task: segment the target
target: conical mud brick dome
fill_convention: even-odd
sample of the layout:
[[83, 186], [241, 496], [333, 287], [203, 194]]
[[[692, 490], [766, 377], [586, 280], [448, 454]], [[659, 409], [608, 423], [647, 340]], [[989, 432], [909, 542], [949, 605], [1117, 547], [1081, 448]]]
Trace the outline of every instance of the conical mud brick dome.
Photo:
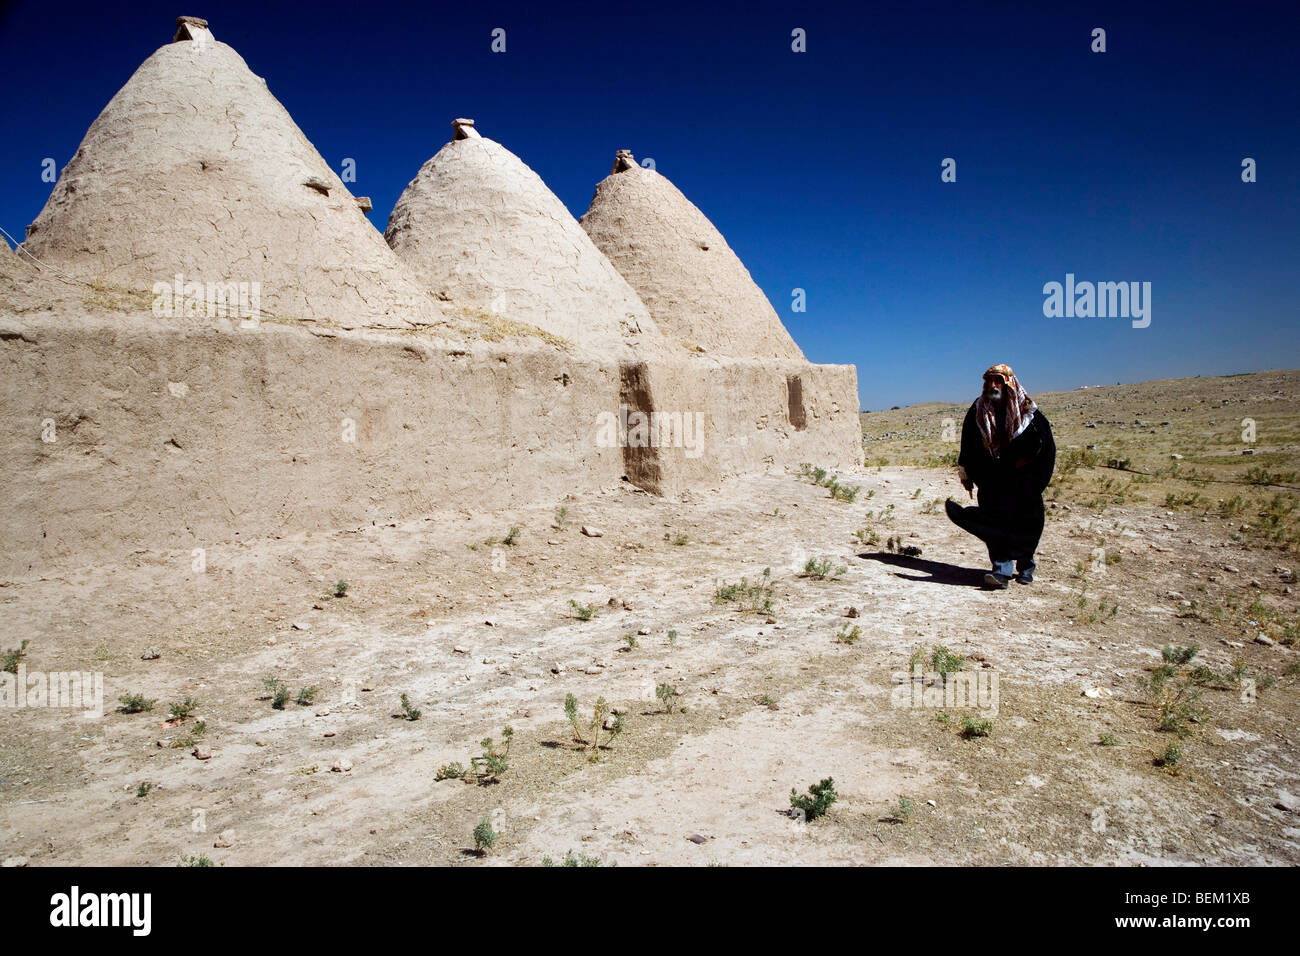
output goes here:
[[645, 356], [664, 352], [668, 346], [643, 303], [538, 175], [505, 147], [476, 133], [471, 119], [453, 122], [454, 138], [425, 163], [394, 206], [385, 235], [392, 248], [453, 316], [459, 311], [491, 321], [499, 319], [526, 324], [589, 349], [621, 351], [630, 348]]
[[203, 20], [180, 18], [174, 41], [150, 55], [95, 120], [29, 231], [24, 247], [36, 257], [80, 279], [149, 291], [154, 283], [182, 281], [208, 284], [259, 283], [262, 312], [283, 317], [334, 321], [347, 326], [431, 324], [441, 317], [435, 302], [415, 282], [364, 215], [357, 202], [268, 89], [232, 48], [215, 40]]
[[712, 223], [665, 177], [636, 164], [628, 150], [619, 151], [612, 174], [598, 185], [591, 205], [580, 224], [638, 294], [665, 335], [712, 354], [759, 359], [804, 359], [761, 289]]

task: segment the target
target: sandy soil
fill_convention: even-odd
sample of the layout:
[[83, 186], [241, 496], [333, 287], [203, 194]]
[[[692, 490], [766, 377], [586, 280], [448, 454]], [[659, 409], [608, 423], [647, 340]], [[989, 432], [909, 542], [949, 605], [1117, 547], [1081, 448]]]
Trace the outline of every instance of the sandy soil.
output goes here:
[[[795, 475], [747, 478], [667, 501], [624, 486], [504, 514], [441, 513], [413, 522], [211, 548], [204, 573], [193, 572], [190, 553], [138, 553], [130, 567], [93, 567], [58, 577], [0, 582], [0, 649], [26, 638], [29, 669], [103, 671], [107, 700], [136, 691], [159, 701], [153, 712], [89, 718], [54, 708], [0, 711], [0, 857], [19, 864], [171, 864], [200, 853], [220, 864], [536, 864], [572, 851], [617, 865], [882, 863], [1295, 864], [1300, 861], [1298, 710], [1293, 648], [1255, 643], [1239, 608], [1216, 620], [1186, 611], [1255, 596], [1294, 619], [1284, 554], [1232, 536], [1237, 521], [1134, 502], [1097, 513], [1059, 502], [1050, 513], [1035, 584], [982, 592], [983, 548], [925, 505], [962, 492], [948, 470], [888, 466], [843, 477], [863, 490], [851, 505]], [[1159, 663], [1161, 645], [1195, 643], [1216, 671], [1240, 657], [1252, 674], [1279, 678], [1252, 701], [1235, 689], [1208, 689], [1178, 774], [1154, 765], [1169, 741], [1137, 680]], [[942, 644], [999, 680], [998, 709], [990, 736], [965, 740], [958, 730], [972, 708], [891, 706], [896, 679], [916, 647]], [[626, 731], [593, 759], [563, 719], [566, 692], [588, 709], [599, 695], [626, 712]], [[495, 784], [434, 779], [443, 763], [467, 760], [508, 724], [514, 731], [508, 770]], [[775, 614], [751, 614], [715, 599], [716, 584], [756, 578], [772, 568]], [[788, 817], [789, 793], [830, 775], [840, 798], [825, 817], [806, 823]], [[273, 709], [261, 682], [268, 675], [321, 690], [314, 704]], [[211, 760], [167, 745], [201, 717]], [[807, 557], [826, 557], [847, 570], [833, 581], [799, 576]], [[473, 855], [471, 831], [487, 817], [500, 835], [491, 854]], [[201, 706], [181, 727], [166, 726], [167, 705], [191, 693]], [[681, 689], [681, 710], [666, 714], [653, 689], [666, 681]], [[913, 559], [883, 550], [893, 534], [924, 552]], [[423, 712], [415, 722], [399, 718], [401, 693]], [[597, 608], [589, 622], [575, 618], [569, 600]], [[835, 640], [843, 625], [862, 628], [855, 645]], [[1122, 561], [1095, 567], [1099, 541]], [[852, 534], [875, 528], [882, 544], [866, 546]], [[551, 527], [558, 506], [569, 508], [567, 528]], [[346, 598], [327, 596], [335, 580], [349, 582]], [[906, 822], [895, 813], [903, 796], [915, 806]], [[498, 543], [513, 524], [522, 530], [513, 546]]]

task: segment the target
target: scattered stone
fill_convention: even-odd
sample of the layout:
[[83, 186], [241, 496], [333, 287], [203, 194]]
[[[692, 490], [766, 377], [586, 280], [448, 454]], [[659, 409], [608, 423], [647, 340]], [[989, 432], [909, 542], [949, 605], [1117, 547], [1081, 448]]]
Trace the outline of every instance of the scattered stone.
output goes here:
[[567, 669], [564, 665], [556, 663], [551, 669], [551, 673], [558, 675], [566, 673]]
[[210, 760], [212, 758], [213, 754], [210, 747], [202, 746], [196, 746], [192, 752], [193, 756], [202, 761]]
[[1276, 794], [1277, 799], [1273, 806], [1293, 813], [1300, 812], [1300, 803], [1294, 795], [1287, 791], [1283, 790], [1278, 790]]
[[221, 832], [213, 843], [214, 848], [229, 848], [233, 846], [236, 835], [235, 829], [228, 829]]
[[364, 212], [370, 212], [373, 208], [373, 204], [371, 198], [367, 196], [359, 196], [354, 198], [359, 209]]
[[1264, 634], [1261, 633], [1254, 636], [1255, 643], [1267, 646], [1275, 646], [1275, 641]]
[[582, 525], [581, 528], [581, 532], [584, 536], [591, 537], [602, 537], [604, 533], [602, 530], [594, 526]]
[[150, 646], [141, 656], [141, 660], [155, 660], [160, 658], [160, 651], [156, 648]]
[[259, 738], [255, 740], [255, 745], [259, 747], [263, 747], [267, 746], [267, 740]]
[[609, 731], [614, 729], [616, 722], [615, 717], [609, 716], [604, 721], [602, 725], [603, 729]]
[[1221, 566], [1225, 572], [1233, 574], [1239, 573], [1239, 569], [1231, 565], [1225, 564]]
[[847, 618], [859, 618], [859, 611], [855, 606], [851, 606], [846, 609], [844, 616]]
[[588, 667], [584, 669], [584, 673], [589, 675], [593, 675], [601, 673], [601, 669], [593, 665]]
[[344, 773], [349, 772], [353, 769], [353, 765], [351, 761], [346, 758], [340, 758], [335, 761], [331, 767], [332, 772]]
[[310, 630], [311, 626], [308, 622], [295, 622], [291, 625], [294, 630], [305, 631]]
[[325, 717], [330, 715], [330, 711], [331, 710], [327, 709], [316, 710], [315, 715], [317, 717]]
[[1250, 587], [1258, 589], [1262, 589], [1262, 586], [1258, 579], [1252, 579], [1249, 583]]
[[468, 654], [469, 650], [461, 645], [457, 645], [453, 647], [453, 652], [459, 654]]
[[611, 713], [616, 716], [621, 715], [625, 715], [628, 713], [628, 709], [624, 707], [611, 707]]
[[1082, 696], [1093, 699], [1112, 696], [1112, 692], [1107, 688], [1095, 687], [1085, 689], [1082, 693]]
[[4, 859], [0, 866], [4, 868], [18, 868], [27, 867], [30, 861], [28, 857], [24, 856], [12, 856]]
[[926, 801], [927, 805], [937, 808], [937, 804], [935, 800], [931, 799]]
[[648, 636], [652, 632], [647, 628], [643, 627], [637, 630], [637, 636]]
[[697, 845], [705, 844], [709, 838], [697, 833], [687, 837], [687, 840]]
[[483, 624], [490, 627], [495, 626], [495, 622], [494, 619], [485, 619]]
[[607, 606], [612, 607], [619, 607], [622, 603], [620, 599], [616, 596], [611, 596], [607, 602]]
[[1242, 451], [1242, 455], [1254, 455], [1255, 452], [1254, 449], [1246, 449]]

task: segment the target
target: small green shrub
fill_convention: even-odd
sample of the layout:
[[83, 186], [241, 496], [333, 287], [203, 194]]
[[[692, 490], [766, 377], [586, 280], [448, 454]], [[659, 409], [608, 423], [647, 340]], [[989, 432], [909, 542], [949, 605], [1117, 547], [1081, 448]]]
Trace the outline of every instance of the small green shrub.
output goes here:
[[6, 650], [0, 654], [0, 672], [16, 674], [18, 665], [26, 656], [25, 652], [30, 640], [23, 639], [17, 648]]
[[860, 627], [856, 625], [850, 625], [846, 623], [839, 630], [836, 635], [836, 640], [840, 643], [851, 645], [855, 644], [861, 637], [862, 632]]
[[790, 799], [792, 809], [802, 812], [805, 820], [810, 821], [825, 814], [831, 805], [836, 802], [837, 797], [832, 778], [828, 777], [815, 784], [811, 785], [807, 794], [799, 794], [796, 788], [792, 788]]
[[589, 621], [595, 616], [595, 607], [590, 605], [585, 605], [578, 603], [575, 599], [570, 599], [569, 604], [576, 618], [582, 621]]
[[264, 689], [270, 694], [273, 709], [282, 710], [290, 698], [290, 691], [287, 685], [277, 677], [273, 675], [263, 679]]
[[820, 580], [832, 580], [841, 576], [848, 571], [846, 566], [836, 566], [827, 558], [818, 559], [810, 557], [806, 562], [800, 576]]
[[295, 702], [300, 705], [305, 706], [311, 705], [315, 700], [319, 692], [319, 688], [314, 685], [301, 688], [295, 698]]
[[664, 705], [667, 713], [673, 713], [676, 699], [679, 695], [679, 691], [675, 686], [668, 683], [661, 683], [656, 688], [656, 696]]
[[510, 747], [513, 735], [512, 727], [506, 726], [502, 732], [502, 747], [497, 747], [491, 737], [484, 738], [480, 743], [483, 751], [481, 756], [472, 758], [471, 762], [475, 767], [481, 783], [495, 783], [507, 772]]
[[199, 706], [199, 702], [188, 694], [180, 700], [169, 705], [169, 714], [171, 719], [182, 720], [190, 716]]
[[473, 837], [476, 851], [481, 855], [485, 855], [495, 844], [498, 836], [492, 827], [489, 820], [485, 816], [473, 830]]
[[462, 780], [471, 772], [459, 762], [451, 762], [440, 767], [436, 775], [436, 780], [440, 781], [448, 779], [453, 779]]
[[1121, 743], [1120, 739], [1113, 733], [1104, 733], [1099, 736], [1099, 743], [1101, 746], [1112, 747], [1119, 746]]
[[332, 592], [333, 597], [341, 599], [345, 597], [349, 588], [348, 582], [342, 580], [338, 580], [333, 587]]
[[402, 716], [409, 721], [415, 721], [420, 719], [421, 715], [421, 710], [412, 705], [407, 694], [403, 692], [400, 696], [399, 701], [402, 711]]
[[118, 711], [129, 714], [152, 711], [157, 699], [149, 699], [138, 693], [131, 693], [119, 697], [120, 706]]
[[961, 736], [967, 739], [990, 736], [993, 726], [991, 721], [983, 719], [976, 719], [968, 716], [963, 718]]

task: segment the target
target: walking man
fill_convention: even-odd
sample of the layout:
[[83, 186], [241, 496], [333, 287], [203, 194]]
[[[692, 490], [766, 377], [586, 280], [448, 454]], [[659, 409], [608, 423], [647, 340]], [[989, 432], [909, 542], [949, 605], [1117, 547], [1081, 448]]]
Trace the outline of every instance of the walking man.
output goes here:
[[983, 578], [986, 588], [1006, 590], [1013, 575], [1021, 585], [1033, 582], [1034, 558], [1046, 520], [1042, 495], [1054, 471], [1055, 445], [1050, 423], [1019, 383], [1010, 367], [1000, 363], [984, 372], [982, 392], [969, 409], [963, 424], [958, 462], [960, 480], [972, 498], [978, 488], [978, 506], [963, 507], [949, 498], [945, 508], [952, 522], [986, 542], [993, 569]]

